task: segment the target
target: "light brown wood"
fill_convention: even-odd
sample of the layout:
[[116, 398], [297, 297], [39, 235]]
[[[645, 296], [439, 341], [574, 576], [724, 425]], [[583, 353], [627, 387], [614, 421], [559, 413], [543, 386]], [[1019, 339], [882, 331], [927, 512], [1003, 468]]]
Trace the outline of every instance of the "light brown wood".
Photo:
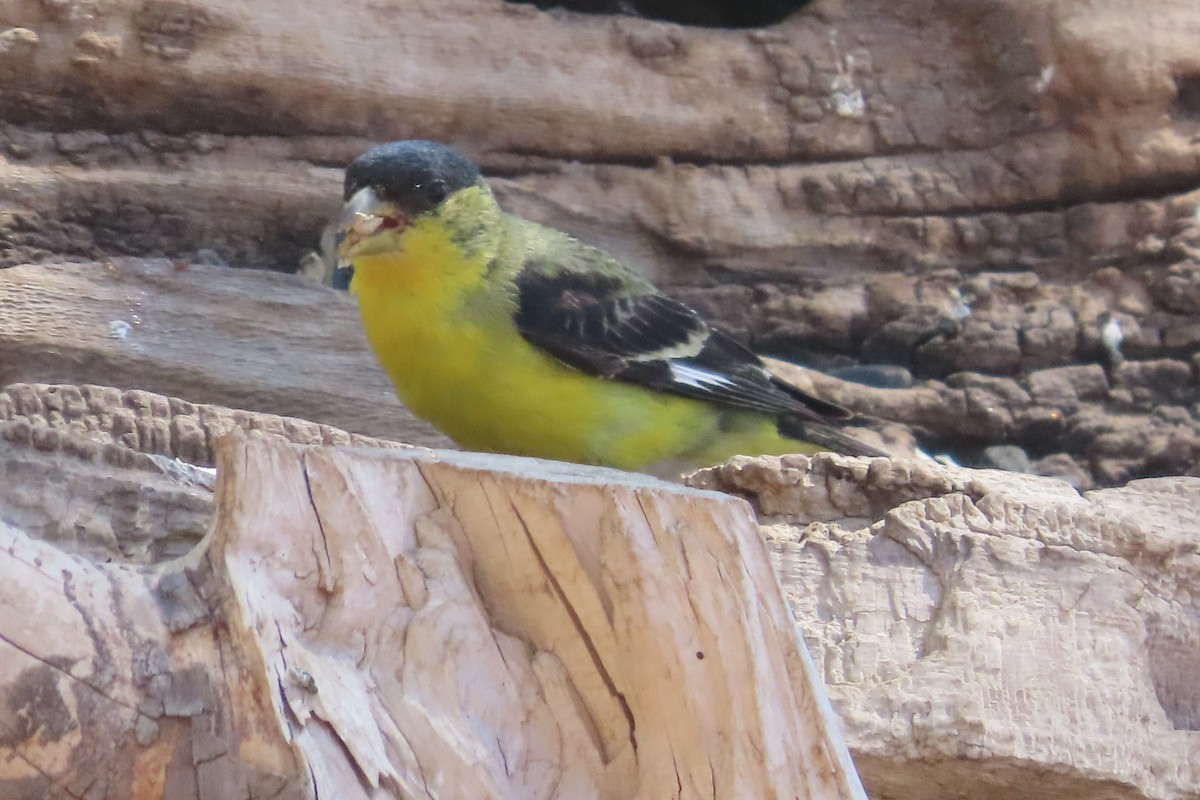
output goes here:
[[148, 573], [85, 561], [7, 527], [0, 555], [0, 637], [8, 653], [0, 662], [0, 797], [69, 796], [110, 798], [341, 797], [528, 798], [860, 798], [864, 796], [776, 580], [750, 510], [744, 501], [621, 473], [505, 457], [302, 447], [265, 439], [238, 438], [219, 449], [217, 516], [210, 536], [188, 555]]
[[[299, 792], [276, 794], [285, 786], [295, 786], [295, 762], [277, 734], [259, 724], [234, 729], [235, 721], [265, 719], [263, 686], [255, 674], [237, 663], [215, 636], [222, 626], [201, 594], [207, 568], [202, 553], [155, 576], [126, 566], [98, 564], [64, 552], [0, 523], [0, 768], [0, 796], [13, 800], [52, 798], [182, 798], [253, 796], [301, 797]], [[236, 785], [240, 794], [223, 793]]]

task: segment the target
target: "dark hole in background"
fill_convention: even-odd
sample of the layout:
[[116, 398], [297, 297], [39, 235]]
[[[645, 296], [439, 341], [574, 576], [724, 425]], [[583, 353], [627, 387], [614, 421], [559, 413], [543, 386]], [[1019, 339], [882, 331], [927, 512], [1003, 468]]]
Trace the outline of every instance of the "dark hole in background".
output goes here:
[[621, 14], [687, 25], [720, 28], [753, 28], [769, 26], [782, 21], [792, 13], [808, 4], [812, 0], [506, 0], [510, 2], [534, 5], [543, 10], [558, 8], [589, 14]]
[[1200, 119], [1200, 73], [1176, 77], [1176, 97], [1174, 105], [1176, 116], [1191, 119]]

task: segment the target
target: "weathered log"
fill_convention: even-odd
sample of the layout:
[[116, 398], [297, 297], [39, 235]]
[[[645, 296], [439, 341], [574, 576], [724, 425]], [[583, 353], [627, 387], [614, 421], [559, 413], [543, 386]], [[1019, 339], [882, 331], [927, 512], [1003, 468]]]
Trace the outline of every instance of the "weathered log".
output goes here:
[[217, 516], [209, 537], [187, 556], [147, 572], [84, 560], [2, 525], [0, 657], [0, 789], [5, 797], [186, 798], [260, 797], [863, 797], [826, 700], [781, 594], [747, 505], [739, 500], [612, 472], [500, 457], [299, 447], [270, 440], [229, 439], [219, 455]]
[[345, 1], [336, 13], [284, 0], [250, 7], [231, 1], [58, 0], [13, 5], [0, 18], [0, 119], [13, 125], [0, 139], [18, 166], [0, 165], [0, 228], [28, 258], [57, 253], [175, 255], [211, 246], [235, 263], [291, 267], [336, 205], [340, 168], [370, 141], [417, 136], [461, 143], [496, 177], [514, 209], [568, 228], [637, 261], [667, 282], [704, 285], [710, 269], [781, 280], [917, 266], [1008, 270], [1015, 262], [1055, 277], [1086, 274], [1098, 263], [1138, 259], [1171, 236], [1177, 217], [1169, 196], [1193, 190], [1199, 177], [1193, 133], [1199, 81], [1194, 46], [1200, 24], [1188, 0], [1156, 0], [1133, 9], [1120, 0], [1080, 3], [1016, 0], [951, 5], [870, 0], [818, 2], [771, 28], [733, 31], [680, 26], [626, 16], [543, 13], [527, 5], [469, 0], [440, 3]]
[[[297, 277], [159, 260], [121, 259], [99, 264], [32, 265], [0, 271], [0, 387], [9, 382], [103, 384], [120, 375], [122, 384], [199, 402], [313, 420], [364, 435], [439, 447], [452, 443], [402, 408], [365, 342], [352, 299]], [[1026, 468], [1064, 475], [1082, 488], [1149, 471], [1186, 473], [1200, 470], [1200, 421], [1185, 410], [1200, 397], [1200, 360], [1155, 359], [1129, 362], [1107, 372], [1098, 364], [1042, 369], [1011, 379], [965, 373], [905, 389], [877, 389], [825, 376], [777, 360], [770, 363], [780, 376], [877, 420], [870, 427], [892, 434], [882, 421], [895, 421], [930, 443], [957, 442], [959, 456], [997, 440], [1042, 452], [1055, 446], [1070, 450]], [[977, 281], [1016, 301], [1037, 288], [1037, 279], [1030, 275], [992, 276]], [[1123, 285], [1091, 287], [1109, 300], [1096, 298], [1083, 304], [1094, 309], [1104, 302], [1122, 302]], [[909, 452], [904, 435], [889, 435], [893, 453]], [[194, 448], [175, 454], [192, 464], [206, 461]], [[817, 296], [811, 302], [837, 308], [838, 298]], [[1057, 329], [1055, 333], [1075, 342], [1075, 332]], [[984, 358], [984, 353], [968, 349], [963, 358]]]
[[[201, 265], [176, 265], [162, 260], [122, 259], [101, 264], [21, 267], [0, 271], [0, 384], [101, 384], [117, 373], [125, 384], [169, 397], [129, 394], [97, 386], [80, 396], [78, 389], [64, 388], [73, 398], [46, 399], [27, 387], [8, 400], [0, 396], [0, 422], [12, 416], [33, 417], [35, 425], [56, 414], [67, 430], [72, 417], [62, 413], [64, 403], [114, 417], [107, 422], [109, 438], [146, 436], [145, 451], [179, 458], [191, 464], [209, 464], [211, 439], [229, 429], [216, 419], [248, 410], [275, 417], [242, 427], [281, 431], [320, 423], [371, 437], [436, 447], [454, 446], [449, 439], [405, 410], [365, 342], [355, 305], [347, 295], [298, 277]], [[293, 441], [344, 445], [354, 438], [317, 428]], [[824, 391], [846, 382], [824, 377]], [[225, 406], [220, 412], [201, 404]], [[139, 416], [142, 404], [153, 407]]]
[[13, 384], [0, 391], [0, 520], [72, 553], [94, 560], [152, 564], [181, 556], [193, 548], [211, 524], [216, 441], [233, 432], [301, 444], [401, 448], [407, 445], [367, 437], [301, 419], [189, 402], [140, 390], [121, 391], [112, 387]]
[[1181, 477], [1136, 481], [1125, 487], [1078, 493], [1062, 482], [995, 471], [960, 470], [913, 462], [794, 456], [781, 459], [741, 459], [695, 476], [695, 485], [737, 493], [753, 502], [787, 595], [840, 717], [863, 780], [874, 798], [1105, 798], [1109, 800], [1184, 800], [1200, 793], [1200, 609], [1194, 587], [1200, 583], [1200, 479]]

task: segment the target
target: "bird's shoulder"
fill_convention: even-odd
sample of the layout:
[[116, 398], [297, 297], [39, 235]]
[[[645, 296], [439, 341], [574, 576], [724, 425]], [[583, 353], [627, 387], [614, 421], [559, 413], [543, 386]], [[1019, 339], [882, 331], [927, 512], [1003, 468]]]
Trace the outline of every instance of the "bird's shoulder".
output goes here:
[[584, 243], [560, 230], [519, 218], [510, 217], [510, 235], [506, 238], [514, 243], [518, 262], [517, 278], [523, 281], [552, 283], [556, 281], [577, 286], [587, 285], [599, 298], [652, 293], [656, 291], [655, 287], [635, 271], [605, 251]]

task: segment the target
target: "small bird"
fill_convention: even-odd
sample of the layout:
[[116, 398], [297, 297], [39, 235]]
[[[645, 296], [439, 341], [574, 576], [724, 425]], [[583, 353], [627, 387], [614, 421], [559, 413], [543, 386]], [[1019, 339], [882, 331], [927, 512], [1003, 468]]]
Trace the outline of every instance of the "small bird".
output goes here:
[[404, 404], [464, 447], [663, 474], [718, 463], [736, 454], [812, 453], [825, 448], [858, 455], [885, 455], [837, 429], [852, 416], [842, 407], [812, 396], [773, 377], [753, 352], [607, 254], [559, 231], [503, 212], [475, 165], [454, 149], [429, 141], [399, 141], [375, 147], [356, 159], [345, 172], [343, 212], [337, 229], [339, 266], [358, 302], [366, 337]]

